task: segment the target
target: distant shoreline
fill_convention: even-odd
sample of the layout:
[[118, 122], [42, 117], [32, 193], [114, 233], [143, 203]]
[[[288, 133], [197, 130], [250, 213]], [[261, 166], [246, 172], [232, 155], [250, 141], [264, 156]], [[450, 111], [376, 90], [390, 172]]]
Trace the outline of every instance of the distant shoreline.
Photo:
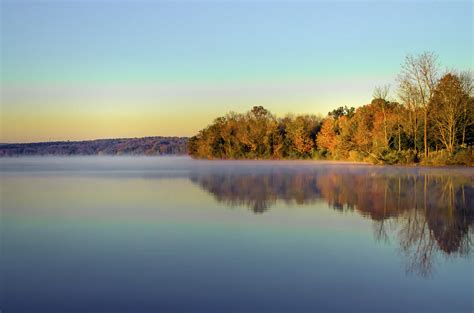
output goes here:
[[82, 156], [105, 155], [187, 155], [187, 149], [188, 137], [167, 137], [155, 136], [153, 137], [129, 138], [101, 139], [76, 141], [59, 141], [45, 142], [23, 143], [8, 143], [0, 144], [0, 157], [29, 156]]

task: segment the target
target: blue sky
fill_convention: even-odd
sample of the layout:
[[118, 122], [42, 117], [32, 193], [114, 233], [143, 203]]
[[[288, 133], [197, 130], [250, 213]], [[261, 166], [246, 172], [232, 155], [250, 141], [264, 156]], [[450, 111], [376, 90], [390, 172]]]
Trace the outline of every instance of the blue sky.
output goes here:
[[[359, 106], [369, 102], [374, 86], [390, 83], [396, 88], [394, 80], [407, 53], [436, 52], [443, 68], [473, 69], [473, 2], [355, 2], [317, 2], [227, 1], [223, 2], [103, 1], [2, 1], [1, 47], [2, 115], [2, 141], [25, 141], [149, 135], [192, 135], [215, 117], [231, 110], [244, 111], [255, 105], [263, 105], [279, 115], [289, 112], [322, 114], [339, 105]], [[91, 127], [86, 130], [82, 126], [85, 122]]]

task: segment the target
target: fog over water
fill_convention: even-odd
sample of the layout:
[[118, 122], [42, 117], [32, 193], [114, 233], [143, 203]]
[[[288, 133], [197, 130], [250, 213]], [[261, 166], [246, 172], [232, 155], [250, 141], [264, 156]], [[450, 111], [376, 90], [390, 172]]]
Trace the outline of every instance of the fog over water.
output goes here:
[[43, 312], [197, 312], [251, 312], [255, 311], [288, 312], [469, 312], [474, 305], [472, 242], [474, 215], [474, 169], [457, 167], [389, 167], [331, 162], [301, 161], [199, 161], [183, 157], [35, 157], [0, 159], [1, 195], [1, 260], [2, 288], [0, 310], [7, 312], [29, 312], [38, 308]]

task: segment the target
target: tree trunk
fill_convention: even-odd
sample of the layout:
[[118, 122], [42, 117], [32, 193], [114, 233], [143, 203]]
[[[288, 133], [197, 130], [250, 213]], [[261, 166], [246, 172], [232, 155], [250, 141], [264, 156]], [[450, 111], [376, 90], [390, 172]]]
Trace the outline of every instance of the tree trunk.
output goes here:
[[428, 120], [427, 113], [427, 109], [425, 109], [424, 112], [424, 150], [425, 158], [429, 157], [428, 156], [428, 152], [427, 135], [427, 126]]
[[[414, 143], [415, 153], [418, 158], [418, 149], [417, 140], [418, 124], [418, 119], [416, 115], [415, 114], [415, 124], [414, 139]], [[416, 112], [414, 113], [416, 114]]]
[[398, 125], [398, 150], [400, 153], [401, 149], [401, 138], [400, 125]]
[[461, 146], [464, 147], [465, 147], [465, 139], [466, 135], [465, 137], [466, 131], [466, 127], [463, 127], [462, 137], [462, 141]]
[[382, 108], [382, 110], [384, 118], [384, 135], [385, 143], [384, 143], [386, 147], [387, 148], [388, 148], [388, 144], [389, 140], [388, 140], [387, 123], [385, 108], [385, 104]]

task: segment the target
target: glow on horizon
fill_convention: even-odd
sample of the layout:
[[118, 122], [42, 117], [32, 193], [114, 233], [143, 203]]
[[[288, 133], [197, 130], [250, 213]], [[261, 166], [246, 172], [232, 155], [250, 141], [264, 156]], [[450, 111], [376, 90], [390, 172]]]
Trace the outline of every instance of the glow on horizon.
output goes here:
[[[224, 115], [230, 111], [240, 112], [248, 110], [254, 105], [263, 105], [273, 113], [280, 117], [290, 113], [324, 114], [340, 103], [349, 103], [355, 99], [354, 95], [362, 90], [369, 95], [372, 89], [372, 81], [363, 80], [358, 82], [329, 80], [292, 84], [233, 85], [209, 86], [203, 85], [173, 86], [135, 85], [122, 84], [102, 86], [89, 85], [35, 86], [9, 86], [4, 94], [4, 99], [9, 99], [17, 106], [7, 106], [3, 109], [2, 132], [6, 142], [23, 142], [92, 139], [96, 138], [160, 136], [192, 136], [218, 116]], [[341, 84], [345, 85], [346, 93], [339, 95], [336, 103], [331, 91]], [[32, 111], [30, 98], [35, 98], [37, 105]], [[356, 101], [364, 104], [368, 98], [364, 95]], [[66, 103], [68, 110], [63, 110]]]
[[299, 3], [271, 2], [245, 3], [185, 2], [122, 2], [112, 5], [105, 2], [15, 1], [1, 1], [1, 125], [0, 142], [24, 142], [148, 136], [191, 136], [218, 117], [230, 111], [245, 112], [255, 105], [262, 105], [280, 117], [288, 113], [324, 114], [340, 105], [359, 106], [370, 102], [374, 86], [390, 83], [394, 87], [394, 80], [405, 55], [429, 50], [438, 54], [443, 68], [473, 69], [473, 53], [472, 2], [445, 3], [441, 2], [391, 3], [357, 2], [303, 2]]

